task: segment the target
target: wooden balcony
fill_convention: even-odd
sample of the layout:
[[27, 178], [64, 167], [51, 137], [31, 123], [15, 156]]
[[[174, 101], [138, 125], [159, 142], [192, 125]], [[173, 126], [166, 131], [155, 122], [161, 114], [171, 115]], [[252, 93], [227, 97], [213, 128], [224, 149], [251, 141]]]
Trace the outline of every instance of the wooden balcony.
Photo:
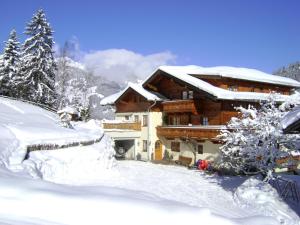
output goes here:
[[203, 140], [207, 139], [216, 140], [216, 136], [220, 134], [220, 130], [222, 129], [222, 126], [160, 126], [156, 128], [157, 130], [157, 134], [158, 136], [162, 136], [166, 138], [190, 138], [194, 139]]
[[126, 130], [130, 130], [141, 131], [141, 122], [122, 122], [118, 123], [114, 122], [103, 122], [103, 129], [109, 129]]
[[162, 103], [163, 107], [163, 111], [167, 113], [185, 112], [189, 112], [193, 113], [197, 112], [197, 107], [194, 100], [178, 100], [174, 101], [167, 101]]

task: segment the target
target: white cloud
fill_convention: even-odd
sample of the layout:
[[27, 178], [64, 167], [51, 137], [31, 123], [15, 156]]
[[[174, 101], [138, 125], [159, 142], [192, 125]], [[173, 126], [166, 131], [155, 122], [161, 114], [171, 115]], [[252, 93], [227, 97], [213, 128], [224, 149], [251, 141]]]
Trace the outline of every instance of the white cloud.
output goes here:
[[89, 69], [93, 71], [95, 75], [100, 75], [105, 77], [110, 80], [116, 81], [119, 83], [127, 81], [135, 81], [140, 79], [144, 79], [145, 77], [150, 75], [158, 66], [170, 64], [174, 63], [177, 56], [168, 51], [148, 55], [144, 55], [131, 51], [124, 49], [107, 49], [109, 50], [104, 50], [87, 53], [83, 56], [83, 64]]

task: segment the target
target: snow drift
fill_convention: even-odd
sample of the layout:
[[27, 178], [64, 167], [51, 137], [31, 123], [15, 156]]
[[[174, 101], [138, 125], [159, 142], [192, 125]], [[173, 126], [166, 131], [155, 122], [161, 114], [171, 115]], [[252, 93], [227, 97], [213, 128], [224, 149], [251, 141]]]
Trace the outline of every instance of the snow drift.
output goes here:
[[[35, 146], [39, 145], [44, 146], [65, 146], [69, 144], [99, 140], [104, 135], [99, 123], [98, 125], [96, 121], [91, 121], [88, 123], [78, 123], [74, 124], [74, 129], [65, 128], [61, 126], [59, 117], [54, 113], [50, 112], [39, 107], [27, 103], [0, 97], [0, 164], [1, 164], [12, 170], [17, 170], [22, 169], [22, 163], [27, 153], [28, 146]], [[110, 145], [110, 149], [107, 153], [103, 154], [108, 157], [108, 155], [113, 155], [114, 151]], [[32, 152], [32, 155], [42, 154], [43, 153]], [[97, 150], [100, 151], [101, 147]]]

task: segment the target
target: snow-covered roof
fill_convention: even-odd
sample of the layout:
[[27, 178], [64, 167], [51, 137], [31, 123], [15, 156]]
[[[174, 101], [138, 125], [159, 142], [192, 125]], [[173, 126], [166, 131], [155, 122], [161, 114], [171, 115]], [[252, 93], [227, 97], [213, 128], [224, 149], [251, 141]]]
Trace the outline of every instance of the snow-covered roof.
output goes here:
[[131, 88], [132, 89], [144, 97], [149, 101], [161, 101], [166, 98], [161, 95], [157, 93], [151, 92], [143, 88], [144, 87], [140, 84], [133, 83], [129, 82], [126, 88], [119, 92], [112, 95], [106, 97], [101, 100], [100, 103], [101, 105], [105, 105], [114, 104], [127, 90]]
[[296, 122], [300, 120], [300, 108], [299, 106], [295, 108], [284, 116], [281, 122], [283, 129], [285, 129], [291, 126], [296, 123]]
[[[143, 84], [146, 84], [149, 79], [159, 70], [163, 71], [172, 76], [184, 82], [189, 84], [194, 87], [208, 93], [218, 99], [227, 100], [255, 101], [259, 101], [266, 100], [270, 97], [268, 93], [246, 92], [229, 91], [212, 85], [206, 82], [191, 75], [200, 74], [204, 73], [206, 71], [210, 71], [211, 76], [214, 70], [209, 68], [200, 67], [196, 66], [161, 66], [149, 77], [145, 80]], [[278, 95], [276, 100], [283, 101], [287, 100], [290, 96], [282, 95]], [[300, 88], [300, 83], [291, 79], [287, 78], [283, 78], [283, 80], [287, 79], [294, 83], [294, 86], [299, 85]], [[250, 77], [250, 73], [251, 69], [240, 68], [241, 71], [245, 71], [244, 73], [246, 74], [247, 69]], [[211, 68], [227, 68], [227, 67], [213, 67]], [[258, 73], [254, 75], [258, 77]], [[218, 75], [222, 74], [220, 71]], [[264, 74], [263, 72], [257, 71], [261, 73]], [[234, 67], [228, 67], [229, 69]], [[239, 68], [235, 68], [239, 71]], [[218, 72], [215, 71], [214, 74]], [[273, 76], [272, 74], [268, 76]], [[254, 77], [251, 79], [254, 80]], [[258, 70], [254, 70], [252, 71], [256, 71]], [[281, 77], [277, 78], [280, 79]]]
[[64, 113], [74, 114], [78, 114], [79, 113], [75, 108], [68, 106], [67, 106], [62, 109], [56, 112], [59, 114]]
[[162, 66], [158, 68], [170, 74], [181, 74], [181, 76], [188, 75], [196, 75], [217, 76], [250, 81], [282, 85], [296, 87], [300, 87], [300, 83], [293, 79], [280, 76], [273, 75], [254, 69], [243, 68], [235, 67], [222, 66], [212, 67], [204, 67], [192, 65], [186, 66]]

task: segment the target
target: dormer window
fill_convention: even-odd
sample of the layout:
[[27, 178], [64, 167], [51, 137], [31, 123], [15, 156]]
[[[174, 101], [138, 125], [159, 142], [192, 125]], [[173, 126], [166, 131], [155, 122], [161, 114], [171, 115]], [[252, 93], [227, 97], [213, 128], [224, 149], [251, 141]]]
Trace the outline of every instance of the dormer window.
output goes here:
[[193, 99], [193, 91], [189, 91], [188, 93], [188, 97], [189, 99]]
[[188, 92], [187, 91], [183, 91], [182, 94], [182, 99], [186, 100], [188, 97]]
[[238, 91], [238, 87], [235, 85], [229, 85], [228, 88], [229, 91]]
[[203, 117], [203, 122], [202, 122], [204, 126], [205, 126], [209, 125], [208, 118], [209, 117]]
[[182, 99], [184, 100], [189, 99], [193, 99], [193, 91], [183, 91], [182, 94]]

